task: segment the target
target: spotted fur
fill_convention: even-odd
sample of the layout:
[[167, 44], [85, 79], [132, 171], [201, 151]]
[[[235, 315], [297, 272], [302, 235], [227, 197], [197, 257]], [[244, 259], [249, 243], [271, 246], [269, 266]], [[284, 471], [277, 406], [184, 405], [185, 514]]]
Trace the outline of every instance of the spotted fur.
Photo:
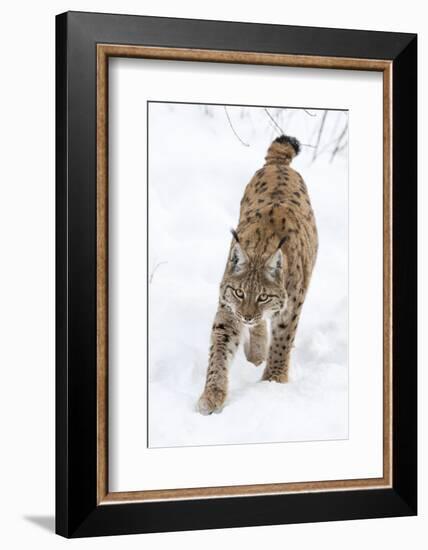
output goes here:
[[[257, 366], [266, 361], [262, 380], [287, 383], [291, 352], [302, 308], [317, 255], [318, 242], [316, 224], [306, 186], [302, 177], [289, 165], [300, 149], [300, 144], [295, 138], [280, 136], [269, 146], [263, 167], [257, 171], [247, 186], [241, 201], [239, 224], [233, 235], [226, 267], [220, 286], [219, 303], [211, 334], [211, 342], [205, 388], [198, 402], [198, 409], [203, 415], [221, 411], [227, 398], [228, 369], [244, 333], [250, 333], [243, 346], [247, 360]], [[270, 339], [268, 336], [268, 322], [270, 329]]]

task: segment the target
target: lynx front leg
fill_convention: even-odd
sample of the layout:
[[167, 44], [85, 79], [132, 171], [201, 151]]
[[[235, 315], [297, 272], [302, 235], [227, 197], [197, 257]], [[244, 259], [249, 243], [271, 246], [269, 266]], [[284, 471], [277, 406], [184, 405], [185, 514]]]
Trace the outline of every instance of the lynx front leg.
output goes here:
[[299, 314], [296, 311], [290, 310], [285, 313], [279, 314], [272, 319], [272, 332], [270, 348], [266, 367], [261, 380], [275, 381], [281, 383], [287, 383], [290, 360], [290, 355], [295, 336], [299, 318]]
[[204, 390], [198, 402], [197, 406], [200, 413], [206, 415], [216, 412], [220, 412], [223, 406], [227, 395], [228, 381], [228, 368], [234, 356], [239, 344], [241, 329], [241, 325], [232, 314], [221, 308], [218, 309], [213, 326], [211, 336], [211, 343], [209, 357], [209, 362]]
[[250, 329], [249, 339], [244, 344], [244, 350], [247, 360], [257, 366], [259, 366], [262, 362], [266, 360], [267, 354], [267, 332], [266, 321], [261, 321], [260, 323]]

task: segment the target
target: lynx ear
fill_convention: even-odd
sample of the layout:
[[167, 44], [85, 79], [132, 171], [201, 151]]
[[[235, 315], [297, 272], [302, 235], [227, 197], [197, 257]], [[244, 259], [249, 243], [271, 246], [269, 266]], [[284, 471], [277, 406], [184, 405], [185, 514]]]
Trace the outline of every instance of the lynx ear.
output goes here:
[[231, 248], [229, 259], [229, 268], [232, 273], [237, 274], [241, 273], [245, 268], [248, 261], [248, 258], [246, 254], [243, 250], [240, 244], [239, 238], [235, 230], [231, 228], [231, 232], [234, 238], [234, 241]]
[[269, 259], [265, 264], [266, 268], [266, 274], [270, 280], [274, 280], [278, 279], [281, 275], [283, 271], [285, 260], [284, 254], [283, 254], [281, 249], [279, 248]]
[[248, 258], [246, 254], [243, 250], [238, 242], [234, 242], [232, 246], [229, 258], [229, 265], [230, 271], [234, 274], [238, 274], [245, 270], [248, 260]]

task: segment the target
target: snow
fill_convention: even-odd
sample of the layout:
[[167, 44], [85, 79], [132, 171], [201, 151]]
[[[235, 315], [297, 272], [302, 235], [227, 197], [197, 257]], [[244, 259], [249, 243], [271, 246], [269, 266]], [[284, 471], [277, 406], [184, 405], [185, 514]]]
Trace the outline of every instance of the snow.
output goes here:
[[[313, 148], [305, 147], [292, 164], [306, 180], [317, 222], [320, 243], [317, 262], [299, 326], [291, 361], [290, 382], [286, 385], [260, 381], [263, 365], [256, 367], [246, 361], [241, 346], [230, 368], [230, 392], [223, 412], [205, 417], [197, 412], [195, 406], [204, 386], [210, 333], [218, 298], [218, 288], [223, 272], [230, 240], [229, 228], [237, 225], [240, 200], [245, 186], [255, 171], [262, 166], [267, 147], [279, 133], [262, 108], [227, 107], [227, 111], [238, 136], [250, 146], [243, 146], [232, 131], [223, 106], [210, 106], [151, 103], [149, 109], [149, 309], [149, 447], [161, 447], [344, 439], [348, 436], [348, 165], [346, 148], [330, 162], [332, 138], [346, 121], [347, 112], [329, 112], [320, 144], [321, 155], [312, 163]], [[268, 109], [287, 134], [293, 135], [306, 144], [315, 144], [322, 111]]]

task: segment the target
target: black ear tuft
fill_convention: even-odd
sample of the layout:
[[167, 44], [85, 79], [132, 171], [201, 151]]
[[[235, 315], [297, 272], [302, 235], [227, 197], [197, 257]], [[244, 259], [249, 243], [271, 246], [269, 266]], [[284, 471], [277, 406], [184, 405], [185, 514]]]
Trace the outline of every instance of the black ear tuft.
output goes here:
[[239, 238], [236, 231], [232, 228], [231, 227], [231, 232], [233, 236], [237, 243], [240, 243]]
[[274, 142], [280, 143], [282, 144], [287, 143], [291, 145], [294, 149], [297, 156], [298, 155], [301, 149], [301, 145], [299, 141], [295, 138], [290, 136], [287, 136], [283, 134], [274, 140]]
[[288, 237], [289, 236], [283, 236], [278, 245], [278, 249], [280, 249], [285, 242], [287, 241]]

